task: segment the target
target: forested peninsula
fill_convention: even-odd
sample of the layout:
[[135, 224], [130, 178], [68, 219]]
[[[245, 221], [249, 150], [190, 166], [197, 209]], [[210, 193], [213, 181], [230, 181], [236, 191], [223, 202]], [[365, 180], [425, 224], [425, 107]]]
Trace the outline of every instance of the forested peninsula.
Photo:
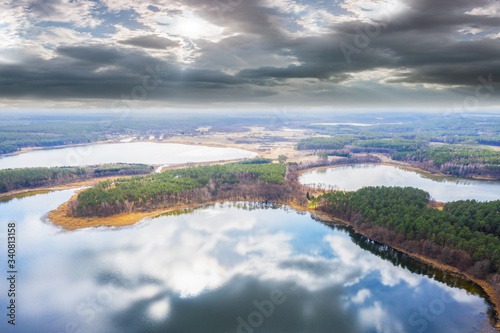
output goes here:
[[302, 187], [298, 181], [298, 174], [296, 166], [273, 163], [262, 163], [257, 159], [256, 164], [246, 161], [239, 163], [168, 170], [164, 172], [145, 176], [137, 176], [101, 182], [94, 187], [81, 192], [76, 198], [68, 203], [69, 210], [68, 214], [77, 217], [104, 217], [121, 213], [167, 209], [173, 206], [201, 203], [224, 200], [248, 200], [282, 202], [296, 202], [303, 205], [307, 203], [306, 196]]
[[55, 186], [71, 183], [84, 181], [96, 178], [107, 177], [131, 175], [142, 175], [150, 173], [154, 171], [152, 166], [141, 164], [131, 164], [119, 163], [117, 164], [112, 164], [82, 167], [58, 167], [46, 168], [47, 167], [11, 169], [0, 170], [0, 195], [11, 192], [22, 190], [32, 190], [37, 188]]
[[500, 299], [500, 200], [487, 202], [478, 202], [474, 200], [464, 200], [446, 203], [442, 209], [431, 208], [428, 192], [410, 187], [366, 187], [354, 192], [332, 192], [321, 194], [309, 202], [318, 210], [324, 212], [328, 215], [346, 222], [366, 237], [398, 249], [433, 261], [445, 265], [454, 267], [468, 276], [478, 280], [486, 281], [494, 290], [496, 300]]

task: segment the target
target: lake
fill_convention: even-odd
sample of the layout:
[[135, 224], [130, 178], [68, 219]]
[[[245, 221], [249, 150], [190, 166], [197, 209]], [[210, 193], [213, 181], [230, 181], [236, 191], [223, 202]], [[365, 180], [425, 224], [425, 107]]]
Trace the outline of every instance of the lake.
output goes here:
[[446, 202], [459, 200], [474, 199], [481, 201], [500, 200], [500, 182], [496, 181], [488, 181], [464, 179], [442, 176], [438, 176], [397, 167], [385, 165], [361, 164], [319, 169], [304, 172], [300, 178], [301, 184], [320, 184], [320, 187], [325, 188], [332, 185], [335, 189], [341, 190], [354, 191], [366, 186], [408, 186], [418, 188], [429, 192], [436, 201]]
[[[130, 227], [114, 228], [90, 228], [67, 232], [44, 220], [43, 216], [70, 198], [74, 189], [19, 197], [0, 203], [0, 237], [4, 249], [8, 223], [16, 222], [17, 233], [17, 323], [15, 331], [6, 322], [7, 280], [0, 279], [1, 332], [82, 332], [130, 333], [141, 332], [210, 333], [389, 332], [458, 332], [493, 331], [489, 321], [490, 307], [478, 287], [416, 262], [406, 256], [358, 235], [343, 227], [331, 227], [318, 222], [310, 213], [298, 212], [286, 206], [243, 202], [208, 205], [200, 208], [175, 212], [144, 220]], [[3, 272], [7, 271], [6, 260], [2, 258], [0, 267]]]
[[100, 144], [36, 150], [16, 155], [0, 157], [0, 169], [36, 167], [83, 166], [110, 163], [139, 163], [153, 165], [169, 165], [192, 162], [204, 162], [256, 157], [257, 153], [234, 148], [226, 148], [203, 146], [168, 143], [140, 142], [132, 143]]

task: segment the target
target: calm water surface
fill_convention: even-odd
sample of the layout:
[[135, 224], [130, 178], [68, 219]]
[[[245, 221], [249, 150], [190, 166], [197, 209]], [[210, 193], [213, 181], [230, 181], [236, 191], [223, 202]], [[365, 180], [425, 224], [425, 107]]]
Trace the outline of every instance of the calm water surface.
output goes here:
[[136, 142], [134, 143], [98, 144], [52, 149], [37, 150], [13, 156], [0, 157], [0, 169], [14, 168], [35, 167], [78, 166], [112, 163], [141, 163], [153, 165], [167, 165], [191, 162], [215, 161], [254, 157], [257, 153], [233, 148], [225, 148], [166, 143]]
[[[1, 332], [176, 332], [252, 333], [337, 332], [475, 332], [482, 329], [491, 330], [488, 318], [490, 309], [478, 287], [417, 263], [398, 253], [339, 227], [329, 227], [318, 222], [308, 213], [299, 213], [284, 206], [245, 203], [212, 205], [147, 219], [133, 226], [120, 228], [95, 228], [66, 232], [43, 220], [45, 214], [70, 198], [75, 191], [67, 190], [24, 197], [0, 203], [0, 243], [5, 249], [7, 222], [15, 222], [17, 226], [18, 291], [16, 331], [6, 323], [5, 312], [7, 281], [0, 279]], [[6, 259], [1, 259], [0, 269], [6, 273]]]
[[337, 189], [342, 190], [354, 191], [366, 186], [409, 186], [422, 189], [430, 193], [435, 200], [443, 202], [471, 199], [475, 199], [479, 201], [500, 200], [500, 182], [496, 181], [484, 181], [435, 176], [393, 166], [381, 165], [361, 164], [363, 165], [353, 165], [322, 169], [318, 169], [306, 172], [301, 176], [300, 181], [303, 184], [321, 184], [320, 187], [333, 186]]

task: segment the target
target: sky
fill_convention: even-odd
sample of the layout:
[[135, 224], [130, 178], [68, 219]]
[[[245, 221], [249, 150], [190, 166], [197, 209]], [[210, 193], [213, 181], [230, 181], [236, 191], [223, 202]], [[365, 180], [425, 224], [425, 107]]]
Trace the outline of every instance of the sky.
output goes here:
[[97, 1], [79, 0], [48, 0], [20, 1], [0, 0], [0, 109], [51, 108], [119, 108], [261, 108], [268, 107], [291, 108], [443, 108], [457, 111], [498, 110], [500, 100], [500, 57], [500, 2], [492, 0], [334, 0], [330, 1], [268, 0], [154, 0], [146, 1], [112, 0]]

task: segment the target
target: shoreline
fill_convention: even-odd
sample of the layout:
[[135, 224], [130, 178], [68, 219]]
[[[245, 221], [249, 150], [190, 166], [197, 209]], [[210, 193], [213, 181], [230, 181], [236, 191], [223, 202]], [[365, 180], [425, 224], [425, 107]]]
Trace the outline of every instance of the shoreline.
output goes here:
[[[112, 140], [102, 141], [45, 147], [24, 147], [15, 152], [6, 154], [0, 154], [0, 158], [5, 157], [18, 155], [38, 150], [57, 149], [86, 146], [95, 145], [110, 144], [139, 143], [143, 142], [175, 144], [193, 146], [203, 146], [217, 148], [230, 148], [244, 150], [258, 154], [254, 158], [272, 158], [268, 149], [261, 147], [261, 144], [257, 143], [238, 144], [231, 142], [227, 143], [221, 142], [217, 143], [211, 142], [199, 142], [185, 141], [178, 137], [172, 137], [164, 140], [152, 139], [131, 141], [129, 142], [114, 141]], [[305, 172], [315, 170], [334, 168], [351, 165], [369, 164], [374, 165], [385, 165], [397, 167], [439, 177], [444, 177], [465, 180], [493, 181], [500, 182], [500, 180], [476, 175], [472, 175], [469, 177], [457, 177], [448, 175], [436, 170], [425, 170], [402, 161], [395, 161], [386, 157], [379, 163], [370, 162], [366, 163], [346, 164], [337, 164], [310, 168], [299, 171], [299, 177]], [[183, 163], [181, 165], [197, 165], [200, 163], [231, 163], [227, 161], [224, 160], [220, 161], [215, 161]], [[171, 166], [162, 167], [161, 171], [168, 170], [176, 165]], [[290, 158], [289, 162], [301, 162]], [[246, 158], [230, 160], [237, 162]], [[153, 165], [155, 169], [163, 165]]]
[[[107, 180], [112, 180], [118, 178], [128, 178], [133, 175], [124, 175], [122, 176], [117, 176], [98, 178], [100, 177], [94, 177], [84, 181], [74, 182], [52, 186], [47, 186], [32, 188], [28, 188], [10, 191], [4, 193], [0, 193], [0, 198], [10, 196], [37, 191], [46, 191], [44, 190], [52, 191], [68, 189], [83, 186], [89, 186], [97, 182]], [[299, 178], [301, 176], [306, 172], [325, 169], [368, 164], [371, 165], [383, 165], [392, 166], [433, 175], [449, 178], [458, 178], [442, 174], [435, 174], [425, 170], [410, 166], [390, 163], [385, 162], [381, 163], [375, 163], [371, 162], [371, 163], [337, 164], [339, 165], [323, 166], [310, 168], [298, 171]], [[194, 166], [198, 166], [233, 163], [245, 160], [249, 158], [241, 158], [239, 159], [235, 159], [218, 161], [196, 162], [189, 162], [167, 166], [153, 165], [156, 171], [157, 167], [162, 167], [160, 172]], [[493, 181], [489, 179], [473, 179], [476, 180]], [[465, 180], [472, 180], [469, 178], [459, 178]], [[321, 189], [315, 189], [318, 191], [324, 191]], [[259, 156], [255, 157], [256, 158], [261, 157]]]
[[[66, 183], [58, 185], [37, 187], [33, 188], [28, 188], [20, 189], [2, 193], [0, 193], [0, 198], [33, 192], [44, 191], [53, 191], [69, 189], [75, 188], [83, 186], [91, 186], [98, 182], [108, 180], [112, 180], [120, 178], [129, 178], [137, 175], [122, 175], [120, 176], [96, 177], [88, 178], [90, 179], [74, 182]], [[169, 166], [152, 165], [155, 171], [161, 166], [161, 172], [168, 170], [172, 170], [195, 166], [201, 166], [218, 164], [221, 165], [225, 164], [238, 162], [243, 161], [250, 158], [238, 158], [240, 159], [222, 160], [217, 161], [197, 162], [191, 162], [178, 164], [174, 164]], [[152, 174], [157, 173], [154, 171]]]
[[26, 147], [20, 148], [20, 150], [10, 153], [4, 154], [0, 154], [0, 157], [5, 157], [18, 155], [30, 152], [31, 151], [43, 150], [68, 148], [82, 146], [98, 144], [115, 143], [119, 143], [121, 142], [101, 141], [95, 141], [97, 142], [83, 143], [76, 144], [60, 145], [55, 146], [39, 147]]
[[254, 158], [260, 157], [262, 153], [262, 151], [260, 151], [256, 148], [237, 147], [233, 146], [238, 144], [233, 143], [232, 145], [222, 144], [208, 143], [199, 142], [201, 143], [189, 142], [184, 142], [180, 141], [170, 140], [166, 140], [161, 141], [155, 140], [146, 140], [136, 141], [139, 142], [147, 142], [164, 143], [179, 144], [183, 145], [200, 146], [205, 146], [217, 148], [230, 148], [244, 150], [253, 152], [258, 154], [259, 155]]
[[481, 181], [500, 182], [499, 180], [489, 178], [471, 177], [472, 178], [457, 177], [444, 174], [440, 172], [434, 172], [426, 170], [404, 163], [398, 164], [400, 163], [379, 162], [381, 163], [371, 162], [364, 163], [342, 164], [328, 165], [330, 166], [322, 166], [305, 169], [299, 171], [299, 178], [303, 173], [316, 170], [320, 170], [332, 168], [336, 168], [348, 166], [363, 165], [383, 165], [396, 167], [429, 175], [447, 178], [451, 179], [469, 181], [474, 180]]
[[161, 168], [160, 172], [163, 172], [168, 170], [172, 170], [190, 167], [206, 166], [217, 165], [222, 165], [232, 163], [240, 162], [252, 158], [237, 158], [239, 159], [223, 160], [218, 161], [196, 162], [190, 162], [178, 164], [176, 164], [168, 166], [161, 166]]
[[141, 143], [146, 142], [156, 143], [163, 144], [175, 144], [195, 146], [204, 146], [218, 148], [230, 148], [250, 151], [259, 154], [259, 155], [263, 153], [256, 148], [235, 147], [236, 144], [231, 145], [210, 143], [183, 142], [179, 140], [161, 140], [149, 139], [147, 140], [140, 140], [127, 142], [115, 141], [111, 140], [105, 141], [98, 141], [94, 142], [73, 144], [52, 146], [42, 147], [24, 147], [17, 151], [10, 153], [4, 154], [0, 154], [0, 158], [3, 157], [13, 156], [22, 154], [27, 153], [31, 151], [43, 150], [68, 148], [86, 146], [94, 145], [111, 144]]
[[[53, 224], [69, 231], [73, 231], [81, 228], [102, 227], [121, 227], [133, 225], [147, 218], [152, 218], [167, 213], [187, 209], [199, 208], [208, 205], [224, 202], [239, 202], [242, 200], [211, 200], [203, 203], [176, 205], [168, 208], [159, 209], [147, 212], [134, 212], [117, 214], [106, 217], [102, 217], [82, 218], [67, 216], [67, 205], [69, 201], [77, 197], [79, 190], [72, 198], [64, 203], [54, 210], [50, 211], [45, 217]], [[477, 279], [462, 271], [455, 267], [440, 263], [436, 260], [419, 255], [390, 244], [379, 242], [399, 252], [407, 255], [411, 258], [417, 261], [454, 276], [477, 285], [483, 290], [495, 313], [495, 328], [500, 329], [500, 300], [496, 298], [494, 288], [486, 281]], [[351, 229], [356, 233], [374, 241], [378, 241], [368, 236], [349, 222], [345, 220], [331, 216], [324, 212], [311, 207], [302, 206], [293, 202], [273, 201], [273, 203], [282, 204], [288, 206], [297, 211], [308, 212], [319, 217], [319, 221], [325, 225], [340, 224]], [[243, 200], [249, 202], [263, 202], [260, 200]]]
[[[0, 193], [0, 198], [8, 196], [13, 196], [19, 194], [23, 194], [38, 191], [53, 191], [69, 189], [84, 186], [90, 186], [98, 182], [106, 180], [111, 180], [119, 178], [128, 178], [133, 176], [131, 175], [124, 175], [122, 176], [114, 176], [101, 178], [97, 177], [90, 178], [87, 180], [52, 186], [47, 186], [41, 187], [20, 189], [3, 193]], [[380, 163], [368, 162], [366, 163], [340, 164], [334, 165], [314, 167], [301, 170], [298, 171], [298, 177], [302, 176], [304, 173], [317, 170], [324, 170], [326, 169], [360, 165], [382, 165], [391, 166], [431, 175], [453, 179], [487, 181], [497, 181], [497, 180], [473, 178], [462, 178], [450, 176], [440, 173], [435, 173], [402, 163], [403, 164], [383, 162]], [[190, 162], [166, 166], [156, 165], [152, 165], [157, 171], [157, 168], [161, 167], [160, 173], [167, 170], [173, 170], [181, 168], [219, 164], [225, 164], [243, 161], [251, 158], [241, 158], [237, 159], [199, 162]], [[191, 145], [204, 146], [204, 144], [188, 144]], [[259, 154], [256, 158], [261, 158], [263, 154]], [[322, 189], [314, 189], [318, 191], [327, 191]], [[139, 141], [142, 142], [153, 142], [151, 141]], [[213, 147], [217, 147], [215, 144]], [[438, 204], [443, 202], [437, 202]]]
[[[3, 193], [0, 193], [0, 198], [11, 197], [9, 196], [15, 197], [18, 195], [32, 193], [30, 192], [52, 191], [56, 191], [69, 189], [73, 189], [84, 186], [91, 186], [92, 180], [96, 180], [93, 178], [87, 181], [75, 182], [64, 184], [59, 185], [42, 187], [16, 190]], [[101, 180], [105, 180], [104, 178]]]
[[[258, 154], [254, 158], [269, 158], [269, 154], [268, 149], [263, 150], [259, 148], [259, 143], [239, 144], [231, 143], [194, 142], [179, 140], [179, 137], [173, 137], [165, 140], [150, 139], [127, 142], [114, 141], [110, 140], [106, 141], [99, 141], [88, 143], [73, 144], [45, 147], [24, 147], [15, 152], [6, 154], [0, 154], [0, 158], [5, 157], [18, 155], [32, 151], [52, 149], [58, 149], [84, 146], [95, 145], [108, 144], [139, 143], [144, 142], [187, 145], [194, 146], [204, 146], [216, 148], [230, 148], [248, 151]], [[377, 163], [372, 162], [353, 164], [341, 164], [317, 167], [310, 168], [299, 171], [299, 177], [305, 172], [315, 170], [340, 167], [344, 166], [365, 164], [378, 165], [384, 165], [397, 167], [422, 173], [435, 176], [453, 178], [464, 180], [495, 181], [500, 181], [500, 180], [481, 176], [473, 175], [469, 177], [457, 177], [444, 174], [438, 171], [428, 171], [412, 165], [406, 162], [396, 161], [391, 159], [390, 162], [384, 161]], [[213, 163], [220, 162], [230, 163], [223, 160], [221, 161], [211, 161], [203, 162], [181, 163], [184, 165], [197, 165], [200, 163]], [[161, 171], [167, 170], [173, 166], [162, 167]], [[244, 160], [245, 158], [230, 160], [235, 161]], [[152, 165], [156, 168], [162, 165]], [[291, 163], [294, 160], [290, 159]]]
[[[31, 188], [27, 188], [0, 193], [0, 198], [10, 196], [32, 192], [43, 191], [53, 191], [69, 189], [84, 186], [91, 186], [99, 181], [112, 180], [119, 178], [129, 178], [134, 175], [122, 175], [124, 176], [95, 177], [80, 181], [50, 186], [46, 186]], [[168, 170], [173, 170], [187, 167], [220, 164], [222, 165], [246, 160], [247, 158], [239, 158], [241, 159], [236, 159], [217, 161], [195, 162], [189, 162], [167, 166], [153, 165], [156, 171], [157, 167], [161, 167], [161, 172]], [[387, 165], [404, 168], [406, 167], [400, 165], [387, 163], [360, 163], [356, 164], [343, 164], [328, 166], [315, 167], [298, 171], [299, 177], [305, 172], [323, 169], [360, 165], [364, 164], [379, 165]], [[408, 169], [412, 169], [426, 173], [430, 172], [416, 168], [407, 167]], [[319, 191], [324, 191], [321, 189], [316, 189]], [[256, 157], [257, 159], [260, 155]]]
[[0, 193], [0, 198], [12, 196], [14, 197], [21, 194], [25, 194], [33, 192], [46, 191], [55, 191], [71, 189], [75, 189], [79, 187], [90, 186], [102, 181], [109, 180], [114, 180], [120, 178], [129, 178], [136, 175], [123, 175], [121, 176], [94, 177], [84, 180], [56, 185], [39, 187], [33, 188], [27, 188], [16, 190], [11, 191], [3, 193]]
[[[302, 176], [303, 173], [311, 171], [318, 170], [343, 167], [347, 166], [364, 165], [368, 164], [369, 165], [381, 165], [392, 166], [419, 172], [437, 176], [450, 177], [441, 173], [433, 173], [410, 165], [404, 164], [393, 163], [383, 162], [378, 163], [372, 162], [368, 162], [364, 163], [344, 164], [338, 164], [327, 166], [322, 166], [305, 169], [299, 171], [299, 176]], [[463, 178], [466, 179], [468, 178]]]

